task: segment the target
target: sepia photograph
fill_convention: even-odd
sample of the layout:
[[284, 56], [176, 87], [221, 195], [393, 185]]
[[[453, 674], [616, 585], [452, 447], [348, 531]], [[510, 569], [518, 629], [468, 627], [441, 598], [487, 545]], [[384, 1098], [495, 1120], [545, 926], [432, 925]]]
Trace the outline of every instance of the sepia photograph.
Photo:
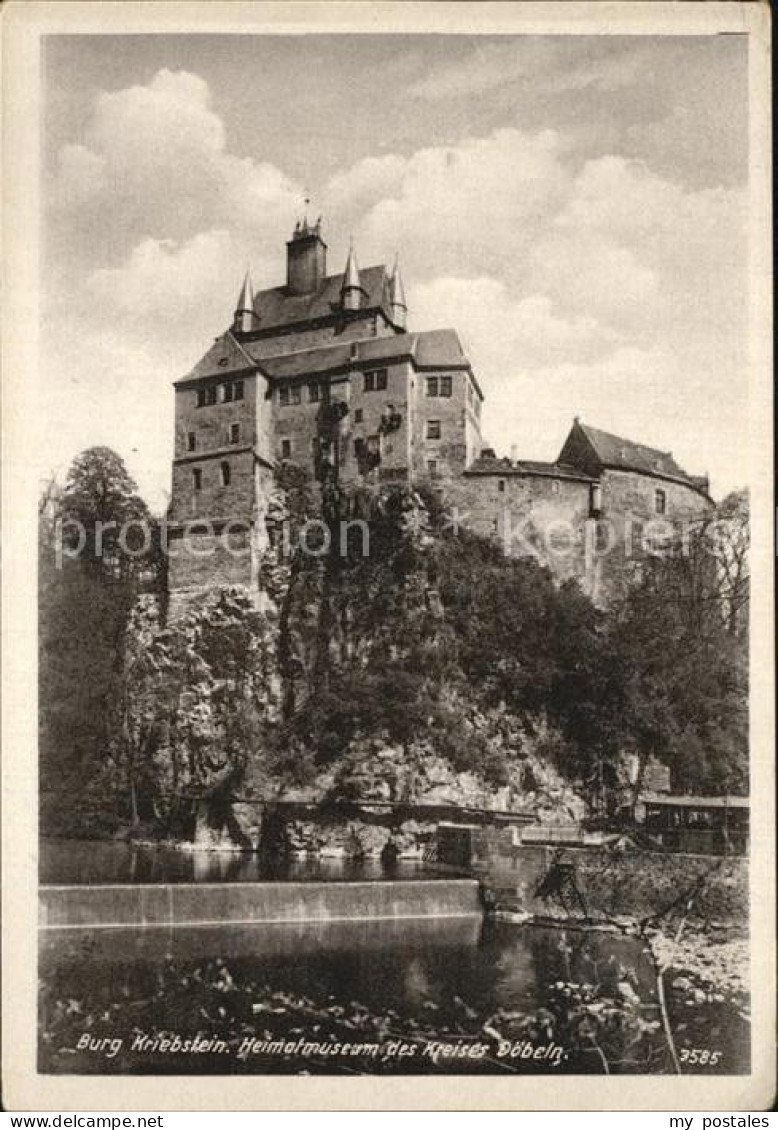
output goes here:
[[19, 466], [37, 500], [35, 644], [35, 820], [29, 812], [36, 949], [34, 1071], [41, 1080], [141, 1077], [188, 1077], [467, 1078], [533, 1084], [547, 1097], [568, 1077], [721, 1080], [755, 1103], [753, 1010], [772, 982], [754, 979], [754, 899], [772, 865], [770, 709], [754, 707], [753, 633], [770, 635], [768, 600], [754, 607], [752, 513], [765, 497], [770, 376], [755, 353], [753, 29], [651, 28], [520, 24], [521, 5], [501, 5], [516, 25], [460, 30], [444, 14], [477, 16], [477, 5], [441, 5], [422, 29], [393, 4], [392, 21], [342, 23], [288, 27], [307, 5], [250, 5], [278, 12], [277, 23], [116, 29], [107, 20], [82, 31], [63, 20], [38, 36], [38, 230], [33, 434]]

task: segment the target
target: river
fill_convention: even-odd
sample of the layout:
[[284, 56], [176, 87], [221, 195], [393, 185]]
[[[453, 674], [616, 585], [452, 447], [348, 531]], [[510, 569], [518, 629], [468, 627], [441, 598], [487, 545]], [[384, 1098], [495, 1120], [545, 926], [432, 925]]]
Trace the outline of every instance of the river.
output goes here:
[[[301, 922], [276, 924], [45, 929], [40, 931], [40, 1071], [59, 1073], [390, 1073], [471, 1072], [596, 1073], [664, 1072], [672, 1069], [658, 1008], [654, 968], [639, 939], [594, 930], [514, 924], [471, 915], [458, 918], [419, 917], [400, 921]], [[213, 881], [226, 861], [114, 844], [60, 845], [41, 854], [41, 877], [50, 883], [127, 881], [134, 873], [137, 883]], [[682, 1046], [714, 1047], [721, 1054], [695, 1071], [747, 1071], [747, 1022], [718, 1003], [692, 1009], [670, 988], [670, 1006]], [[337, 860], [323, 865], [292, 864], [293, 878], [349, 882], [356, 878], [392, 882], [376, 864], [356, 871]], [[223, 875], [224, 882], [290, 878], [288, 869], [263, 869], [252, 857], [234, 857]], [[430, 878], [430, 872], [411, 864], [402, 877]]]

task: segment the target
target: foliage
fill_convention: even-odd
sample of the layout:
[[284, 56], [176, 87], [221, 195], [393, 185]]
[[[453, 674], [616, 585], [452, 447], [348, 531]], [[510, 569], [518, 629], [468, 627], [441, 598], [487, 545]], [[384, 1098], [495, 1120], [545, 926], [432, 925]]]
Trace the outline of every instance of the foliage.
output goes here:
[[[145, 588], [159, 590], [165, 586], [154, 525], [119, 455], [107, 448], [90, 448], [74, 461], [62, 490], [53, 482], [46, 485], [39, 508], [39, 623], [40, 787], [43, 818], [48, 827], [72, 825], [77, 819], [81, 831], [105, 829], [105, 820], [115, 819], [120, 773], [116, 737], [120, 723], [127, 622], [137, 596]], [[120, 537], [128, 522], [150, 524], [149, 551], [138, 553], [130, 535]]]
[[[314, 485], [293, 466], [285, 467], [264, 515], [268, 537], [258, 571], [271, 605], [263, 614], [239, 591], [216, 591], [170, 624], [159, 592], [165, 578], [153, 549], [138, 558], [109, 537], [105, 556], [88, 539], [85, 554], [56, 571], [49, 543], [53, 515], [83, 524], [148, 521], [149, 515], [118, 455], [96, 447], [76, 459], [60, 499], [49, 490], [42, 504], [43, 547], [41, 573], [43, 780], [51, 787], [97, 782], [125, 817], [153, 820], [168, 832], [180, 832], [201, 800], [229, 797], [241, 788], [272, 796], [328, 773], [343, 796], [354, 798], [366, 741], [400, 748], [408, 764], [434, 756], [494, 787], [534, 778], [526, 762], [527, 741], [591, 801], [617, 788], [623, 751], [637, 750], [643, 766], [653, 756], [671, 767], [674, 787], [694, 792], [746, 789], [746, 703], [747, 499], [733, 495], [701, 525], [684, 549], [648, 556], [620, 605], [605, 612], [595, 608], [573, 582], [558, 587], [549, 572], [532, 560], [507, 558], [490, 542], [462, 531], [453, 535], [438, 496], [398, 486], [380, 486], [350, 496], [329, 482], [324, 506]], [[312, 517], [317, 527], [301, 549], [300, 532]], [[343, 520], [352, 522], [344, 542]]]
[[720, 561], [729, 558], [731, 544], [737, 544], [739, 554], [747, 535], [735, 528], [746, 521], [741, 502], [731, 496], [698, 529], [680, 553], [677, 545], [648, 560], [619, 608], [614, 610], [611, 636], [623, 667], [627, 692], [624, 727], [643, 757], [653, 754], [670, 766], [674, 787], [682, 792], [748, 792], [747, 726], [748, 662], [743, 585], [747, 585], [746, 561], [724, 567]]

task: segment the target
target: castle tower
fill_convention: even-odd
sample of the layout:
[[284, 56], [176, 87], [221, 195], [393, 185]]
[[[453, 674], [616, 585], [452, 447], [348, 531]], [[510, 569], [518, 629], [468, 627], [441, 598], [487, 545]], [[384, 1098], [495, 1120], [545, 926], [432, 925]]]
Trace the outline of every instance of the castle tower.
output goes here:
[[296, 225], [292, 238], [287, 243], [287, 290], [294, 295], [303, 295], [317, 292], [326, 276], [326, 257], [327, 247], [321, 236], [321, 217], [313, 225], [309, 225], [306, 217]]
[[247, 270], [238, 299], [234, 315], [233, 327], [236, 332], [245, 333], [251, 332], [256, 326], [256, 316], [254, 310], [254, 304], [253, 289], [249, 270]]
[[349, 249], [341, 290], [341, 304], [344, 311], [359, 311], [363, 297], [367, 297], [361, 285], [359, 270], [354, 249], [352, 244]]
[[399, 267], [398, 257], [396, 257], [389, 286], [390, 301], [393, 321], [398, 328], [405, 330], [407, 326], [407, 307], [403, 282]]

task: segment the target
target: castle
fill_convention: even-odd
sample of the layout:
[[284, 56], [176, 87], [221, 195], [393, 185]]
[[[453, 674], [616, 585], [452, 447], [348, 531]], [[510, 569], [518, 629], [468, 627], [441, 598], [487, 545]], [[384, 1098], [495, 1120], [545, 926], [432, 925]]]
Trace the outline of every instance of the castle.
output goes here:
[[[707, 477], [689, 476], [668, 454], [575, 422], [556, 461], [548, 463], [501, 458], [483, 444], [480, 430], [484, 395], [454, 329], [411, 332], [400, 266], [360, 269], [352, 246], [342, 273], [327, 274], [327, 250], [320, 223], [299, 222], [287, 244], [286, 284], [253, 294], [250, 275], [243, 282], [232, 323], [187, 375], [175, 383], [175, 444], [169, 516], [171, 602], [178, 605], [217, 585], [243, 585], [256, 593], [267, 503], [280, 465], [293, 464], [322, 484], [335, 480], [345, 491], [383, 483], [427, 484], [441, 493], [463, 527], [502, 540], [507, 553], [533, 553], [560, 581], [575, 578], [597, 603], [605, 603], [625, 577], [625, 566], [680, 523], [695, 521], [711, 507]], [[189, 552], [177, 551], [175, 541], [187, 537]]]

